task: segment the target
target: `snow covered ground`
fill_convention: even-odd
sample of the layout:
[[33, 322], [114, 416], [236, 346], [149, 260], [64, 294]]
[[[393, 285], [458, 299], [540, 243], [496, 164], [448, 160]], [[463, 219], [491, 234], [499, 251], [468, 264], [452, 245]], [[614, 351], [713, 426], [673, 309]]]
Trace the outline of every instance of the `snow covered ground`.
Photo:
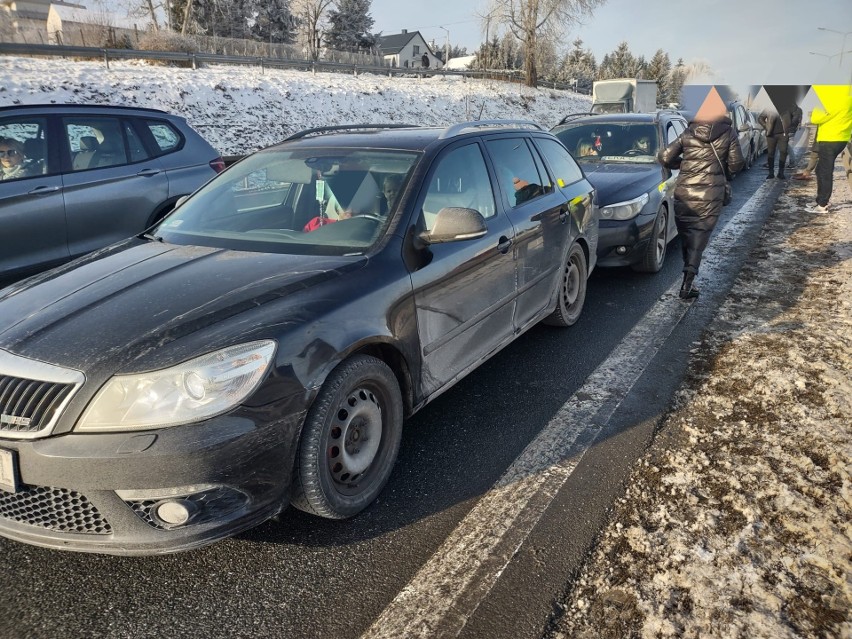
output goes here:
[[232, 66], [207, 67], [196, 70], [151, 65], [141, 61], [111, 62], [108, 70], [102, 62], [0, 56], [0, 105], [42, 103], [106, 103], [157, 108], [181, 115], [224, 155], [244, 154], [268, 146], [299, 130], [324, 125], [364, 123], [403, 123], [445, 126], [455, 122], [478, 119], [513, 118], [532, 120], [549, 129], [568, 113], [590, 110], [590, 96], [548, 89], [530, 89], [517, 84], [452, 77], [410, 78], [296, 71]]
[[650, 451], [635, 467], [624, 498], [616, 505], [611, 520], [550, 631], [548, 639], [697, 638], [766, 639], [852, 637], [852, 363], [852, 193], [838, 163], [834, 179], [833, 212], [823, 216], [804, 212], [804, 205], [813, 201], [815, 183], [793, 184], [779, 200], [759, 242], [725, 304], [694, 351], [690, 377]]

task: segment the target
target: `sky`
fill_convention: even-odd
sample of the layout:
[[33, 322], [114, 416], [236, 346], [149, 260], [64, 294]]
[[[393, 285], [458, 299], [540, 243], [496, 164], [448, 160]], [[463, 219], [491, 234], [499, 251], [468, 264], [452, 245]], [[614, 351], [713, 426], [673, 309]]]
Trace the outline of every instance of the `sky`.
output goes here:
[[[627, 41], [633, 54], [649, 58], [661, 47], [675, 63], [681, 57], [686, 62], [703, 59], [715, 72], [717, 77], [707, 78], [707, 83], [726, 84], [745, 91], [749, 85], [776, 84], [847, 84], [852, 82], [852, 0], [810, 0], [794, 3], [790, 0], [742, 0], [736, 2], [680, 0], [608, 0], [580, 25], [572, 26], [565, 35], [566, 48], [579, 36], [599, 62], [622, 41]], [[398, 0], [373, 0], [371, 14], [375, 20], [374, 30], [387, 35], [405, 30], [422, 32], [427, 42], [434, 38], [441, 47], [446, 41], [448, 29], [451, 44], [466, 47], [472, 53], [484, 39], [484, 30], [477, 14], [487, 14], [487, 0], [431, 0], [427, 2], [402, 2]], [[841, 49], [846, 51], [840, 67]], [[819, 26], [841, 32], [819, 30]]]

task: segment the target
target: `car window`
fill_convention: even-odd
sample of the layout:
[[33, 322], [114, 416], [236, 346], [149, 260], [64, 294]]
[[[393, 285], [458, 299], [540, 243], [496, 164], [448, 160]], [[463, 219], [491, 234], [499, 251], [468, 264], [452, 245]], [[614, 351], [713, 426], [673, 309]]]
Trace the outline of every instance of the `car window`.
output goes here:
[[146, 120], [145, 124], [149, 129], [162, 155], [178, 149], [182, 142], [182, 138], [178, 131], [169, 123], [161, 120]]
[[686, 123], [680, 120], [674, 120], [673, 123], [677, 136], [681, 135], [686, 129]]
[[554, 140], [537, 138], [536, 143], [542, 151], [555, 174], [554, 177], [557, 184], [561, 187], [571, 184], [579, 180], [583, 177], [581, 169], [562, 144]]
[[9, 118], [0, 120], [0, 180], [8, 181], [34, 177], [47, 174], [46, 120], [42, 118]]
[[[397, 195], [404, 189], [411, 171], [419, 157], [418, 153], [363, 149], [306, 148], [295, 151], [269, 150], [252, 155], [218, 176], [193, 195], [162, 222], [155, 232], [167, 242], [228, 248], [238, 250], [313, 255], [335, 255], [358, 254], [365, 252], [382, 236], [395, 212]], [[388, 204], [387, 195], [394, 201]]]
[[83, 117], [79, 118], [63, 118], [64, 126], [72, 159], [72, 170], [76, 171], [124, 165], [129, 163], [124, 137], [122, 121], [118, 118], [106, 117]]
[[422, 208], [423, 222], [426, 230], [432, 230], [438, 213], [442, 208], [455, 207], [476, 209], [486, 219], [492, 217], [496, 214], [494, 195], [486, 166], [479, 145], [474, 143], [453, 149], [438, 160], [431, 177]]
[[557, 128], [553, 130], [554, 135], [565, 145], [575, 158], [582, 162], [599, 160], [644, 163], [656, 161], [657, 143], [657, 128], [655, 124], [648, 122], [603, 121], [603, 122], [580, 123]]
[[503, 195], [504, 204], [511, 208], [517, 206], [541, 196], [545, 193], [544, 184], [550, 185], [548, 178], [540, 175], [532, 154], [523, 137], [486, 140], [486, 146], [491, 157]]
[[675, 128], [674, 123], [669, 123], [666, 127], [666, 145], [670, 144], [676, 140], [679, 134]]
[[124, 125], [127, 138], [131, 162], [141, 161], [149, 158], [150, 156], [133, 127], [129, 121], [125, 121]]

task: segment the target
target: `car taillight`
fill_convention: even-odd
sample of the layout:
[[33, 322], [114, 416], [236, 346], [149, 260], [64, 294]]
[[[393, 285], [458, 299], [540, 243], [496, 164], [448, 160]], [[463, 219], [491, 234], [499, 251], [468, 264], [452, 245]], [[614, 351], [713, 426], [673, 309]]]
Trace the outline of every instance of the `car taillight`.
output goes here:
[[218, 174], [223, 171], [226, 167], [224, 160], [220, 157], [219, 157], [209, 162], [210, 167]]

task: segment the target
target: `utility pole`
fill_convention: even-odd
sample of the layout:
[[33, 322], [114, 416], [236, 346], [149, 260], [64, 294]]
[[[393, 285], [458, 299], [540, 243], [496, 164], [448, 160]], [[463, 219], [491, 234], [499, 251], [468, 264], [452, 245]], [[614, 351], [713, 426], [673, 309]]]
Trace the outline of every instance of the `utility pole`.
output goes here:
[[450, 48], [449, 39], [449, 30], [442, 26], [438, 27], [446, 32], [446, 40], [445, 51], [444, 66], [446, 67], [449, 61]]

